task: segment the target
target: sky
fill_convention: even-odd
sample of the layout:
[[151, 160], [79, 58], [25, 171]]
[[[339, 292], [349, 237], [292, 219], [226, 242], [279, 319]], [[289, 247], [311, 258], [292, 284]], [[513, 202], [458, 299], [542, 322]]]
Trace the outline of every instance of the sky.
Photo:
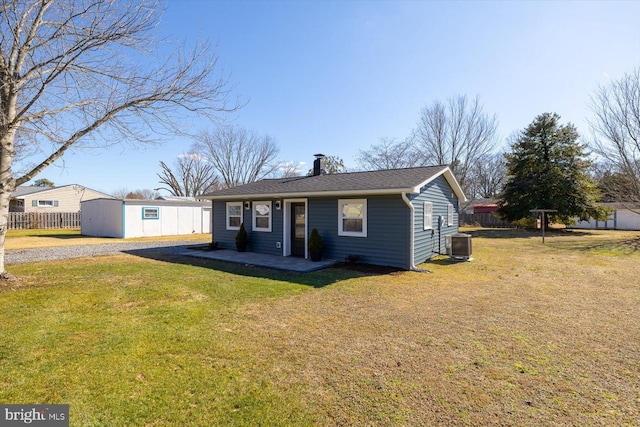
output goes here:
[[[572, 122], [583, 136], [589, 136], [589, 100], [596, 90], [640, 66], [640, 1], [341, 1], [249, 1], [165, 0], [166, 9], [158, 30], [162, 36], [191, 43], [202, 38], [217, 46], [218, 62], [244, 106], [227, 121], [270, 136], [278, 143], [280, 161], [305, 162], [304, 171], [311, 167], [315, 152], [342, 157], [348, 168], [357, 168], [357, 154], [386, 138], [404, 139], [411, 133], [424, 106], [459, 95], [478, 96], [485, 112], [498, 117], [500, 139], [495, 151], [507, 150], [506, 136], [524, 128], [545, 111], [559, 113], [562, 123]], [[160, 146], [134, 148], [130, 145], [103, 150], [70, 152], [35, 178], [47, 178], [57, 185], [78, 184], [110, 194], [120, 190], [153, 189], [159, 187], [160, 160], [172, 166], [180, 154], [187, 152], [193, 142], [189, 137], [178, 136]], [[194, 132], [215, 127], [210, 121], [195, 118], [189, 125]]]

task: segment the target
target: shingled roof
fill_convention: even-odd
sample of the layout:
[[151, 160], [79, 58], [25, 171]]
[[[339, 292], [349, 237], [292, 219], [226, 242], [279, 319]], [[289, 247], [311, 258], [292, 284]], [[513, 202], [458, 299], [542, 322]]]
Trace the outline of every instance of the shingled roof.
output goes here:
[[339, 196], [375, 194], [387, 194], [418, 193], [422, 187], [441, 175], [445, 177], [460, 200], [466, 200], [463, 192], [448, 166], [434, 166], [346, 173], [271, 179], [266, 179], [232, 188], [225, 189], [205, 194], [198, 197], [206, 199], [235, 199], [265, 197], [276, 197]]

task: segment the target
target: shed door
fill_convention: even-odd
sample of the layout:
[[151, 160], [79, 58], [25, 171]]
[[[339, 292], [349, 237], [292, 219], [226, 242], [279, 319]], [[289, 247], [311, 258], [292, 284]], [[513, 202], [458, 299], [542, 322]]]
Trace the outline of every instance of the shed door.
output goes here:
[[291, 206], [291, 255], [298, 257], [305, 257], [305, 232], [306, 228], [305, 203], [292, 203]]

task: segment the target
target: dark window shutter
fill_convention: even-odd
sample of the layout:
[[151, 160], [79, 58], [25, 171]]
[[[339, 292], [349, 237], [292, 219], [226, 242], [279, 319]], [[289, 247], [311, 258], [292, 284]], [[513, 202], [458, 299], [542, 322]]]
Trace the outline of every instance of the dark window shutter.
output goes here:
[[58, 207], [59, 206], [59, 202], [58, 200], [54, 200], [54, 207]]
[[32, 200], [32, 205], [33, 207], [37, 207], [37, 200]]

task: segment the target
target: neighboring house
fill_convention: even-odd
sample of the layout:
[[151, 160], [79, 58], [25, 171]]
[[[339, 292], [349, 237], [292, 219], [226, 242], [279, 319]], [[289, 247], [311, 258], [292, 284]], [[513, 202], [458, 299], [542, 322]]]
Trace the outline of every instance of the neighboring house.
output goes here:
[[589, 221], [580, 221], [576, 218], [576, 224], [570, 225], [567, 228], [582, 229], [602, 229], [625, 230], [640, 230], [640, 206], [630, 206], [629, 204], [619, 203], [603, 203], [603, 205], [611, 209], [609, 217], [606, 221], [599, 221], [591, 218]]
[[458, 204], [466, 198], [448, 166], [440, 166], [335, 174], [322, 174], [317, 158], [312, 176], [263, 180], [233, 188], [208, 193], [200, 197], [213, 201], [213, 238], [221, 248], [234, 249], [236, 234], [242, 222], [249, 235], [249, 251], [285, 256], [308, 257], [307, 241], [312, 229], [317, 228], [324, 242], [323, 258], [343, 260], [350, 255], [358, 255], [361, 262], [410, 269], [438, 254], [446, 254], [445, 237], [458, 232]]
[[57, 187], [19, 186], [12, 195], [10, 201], [10, 212], [78, 212], [82, 201], [100, 198], [112, 198], [112, 196], [88, 188], [77, 184], [73, 184]]
[[471, 200], [461, 205], [461, 212], [465, 214], [490, 213], [497, 213], [499, 207], [494, 199], [486, 198], [480, 198], [482, 199]]
[[95, 199], [82, 202], [81, 217], [81, 234], [90, 236], [126, 238], [207, 233], [211, 232], [211, 204], [207, 202], [173, 201], [128, 199]]

